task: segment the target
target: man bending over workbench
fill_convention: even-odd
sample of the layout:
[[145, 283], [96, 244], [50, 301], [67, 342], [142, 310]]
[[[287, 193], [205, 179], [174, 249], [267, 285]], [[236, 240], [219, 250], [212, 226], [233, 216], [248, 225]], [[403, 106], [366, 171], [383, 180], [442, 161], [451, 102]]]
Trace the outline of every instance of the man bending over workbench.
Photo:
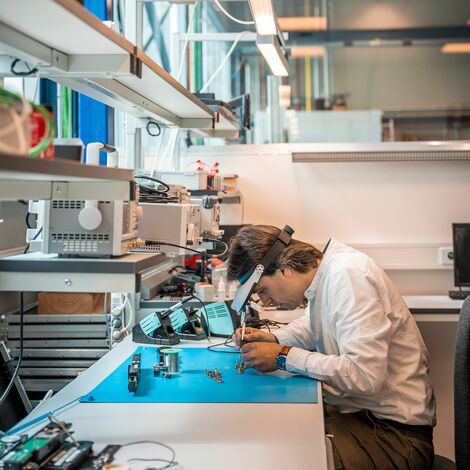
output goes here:
[[[241, 354], [247, 366], [265, 372], [282, 369], [319, 380], [325, 385], [325, 431], [332, 436], [333, 450], [336, 469], [354, 470], [375, 469], [430, 469], [434, 458], [432, 431], [435, 424], [435, 402], [430, 378], [428, 353], [416, 324], [397, 289], [381, 268], [368, 256], [333, 239], [329, 241], [322, 253], [312, 245], [290, 238], [288, 243], [265, 269], [254, 288], [265, 306], [274, 305], [287, 309], [296, 309], [306, 297], [308, 304], [305, 316], [272, 333], [246, 327]], [[243, 285], [279, 239], [281, 232], [277, 227], [259, 225], [242, 228], [230, 243], [228, 266], [228, 280], [239, 280]], [[239, 348], [242, 334], [240, 328], [233, 337]]]

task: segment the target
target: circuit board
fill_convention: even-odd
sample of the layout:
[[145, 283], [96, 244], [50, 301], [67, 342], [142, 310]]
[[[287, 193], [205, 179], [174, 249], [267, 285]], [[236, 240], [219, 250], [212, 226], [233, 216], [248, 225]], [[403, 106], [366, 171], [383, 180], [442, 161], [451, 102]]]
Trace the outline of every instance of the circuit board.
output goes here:
[[66, 433], [59, 427], [53, 424], [46, 426], [37, 433], [12, 449], [0, 458], [0, 468], [7, 470], [18, 470], [23, 468], [26, 464], [31, 463], [31, 468], [34, 468], [34, 464], [37, 464], [54, 451], [63, 443], [66, 437]]

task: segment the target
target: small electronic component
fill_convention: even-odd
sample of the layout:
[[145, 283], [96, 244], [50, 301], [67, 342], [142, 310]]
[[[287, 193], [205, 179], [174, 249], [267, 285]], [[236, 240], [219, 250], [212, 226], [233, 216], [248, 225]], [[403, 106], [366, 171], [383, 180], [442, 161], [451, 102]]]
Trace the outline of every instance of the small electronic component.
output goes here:
[[58, 452], [56, 452], [48, 462], [44, 466], [40, 466], [46, 470], [72, 470], [79, 469], [86, 459], [90, 457], [92, 453], [93, 442], [89, 441], [78, 441], [79, 448], [76, 444], [69, 442], [65, 442]]
[[216, 367], [215, 369], [211, 370], [205, 370], [206, 375], [210, 378], [214, 380], [218, 383], [223, 383], [222, 374]]
[[3, 456], [7, 454], [13, 449], [18, 446], [27, 439], [26, 435], [22, 436], [16, 435], [5, 435], [0, 438], [0, 469], [4, 468], [3, 463]]
[[128, 367], [128, 389], [130, 392], [134, 392], [137, 390], [138, 382], [140, 377], [141, 367], [141, 354], [134, 354], [132, 358], [131, 362]]
[[107, 445], [104, 449], [95, 456], [89, 457], [81, 467], [80, 466], [81, 470], [99, 470], [103, 469], [105, 465], [112, 462], [116, 453], [121, 447], [120, 445]]
[[237, 374], [242, 374], [245, 372], [246, 368], [246, 363], [242, 361], [237, 361], [235, 365], [235, 367]]
[[[0, 468], [7, 470], [12, 470], [33, 469], [38, 468], [39, 464], [59, 448], [65, 440], [67, 435], [61, 427], [54, 423], [50, 423], [37, 433], [12, 449], [0, 458]], [[68, 428], [71, 424], [63, 424]]]

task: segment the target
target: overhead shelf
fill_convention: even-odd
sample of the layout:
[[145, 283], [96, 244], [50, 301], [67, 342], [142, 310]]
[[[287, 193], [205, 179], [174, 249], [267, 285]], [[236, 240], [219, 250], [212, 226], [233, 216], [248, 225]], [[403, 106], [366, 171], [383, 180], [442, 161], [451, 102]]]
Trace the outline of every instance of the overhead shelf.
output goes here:
[[139, 292], [141, 277], [145, 271], [167, 261], [166, 257], [162, 254], [137, 253], [127, 254], [119, 257], [90, 259], [84, 258], [63, 258], [56, 255], [48, 255], [41, 253], [28, 253], [19, 255], [0, 258], [0, 283], [2, 291], [16, 291], [20, 290], [37, 291], [70, 292]]
[[238, 116], [225, 107], [223, 106], [216, 106], [208, 105], [215, 112], [215, 123], [213, 128], [201, 128], [198, 132], [201, 136], [226, 138], [231, 139], [238, 138], [240, 134], [239, 120]]
[[[0, 53], [27, 60], [30, 66], [38, 67], [41, 74], [104, 103], [138, 117], [149, 117], [167, 125], [183, 128], [214, 129], [214, 112], [191, 93], [142, 51], [103, 23], [74, 0], [0, 0]], [[10, 62], [3, 60], [1, 74], [9, 73]]]
[[83, 164], [71, 161], [51, 160], [45, 160], [0, 153], [0, 199], [39, 199], [43, 200], [56, 199], [130, 200], [135, 198], [133, 188], [133, 170], [110, 168]]
[[215, 124], [215, 129], [212, 131], [212, 135], [216, 137], [235, 138], [239, 137], [239, 119], [237, 115], [233, 113], [229, 110], [223, 107], [219, 107], [217, 110], [217, 116]]
[[[137, 48], [136, 55], [139, 62], [140, 76], [104, 77], [90, 77], [75, 85], [71, 82], [65, 82], [68, 86], [73, 87], [109, 105], [123, 110], [138, 117], [151, 117], [165, 124], [187, 129], [195, 128], [202, 129], [212, 129], [214, 124], [214, 115], [213, 111], [192, 94], [141, 50]], [[64, 82], [60, 77], [57, 81]]]
[[109, 68], [108, 73], [135, 74], [137, 70], [131, 64], [135, 51], [135, 46], [110, 28], [103, 24], [101, 20], [84, 8], [76, 0], [0, 0], [0, 52], [30, 61], [44, 74], [88, 73], [92, 71], [81, 68], [90, 59], [97, 59], [93, 65], [101, 67], [94, 73], [102, 73], [110, 62], [120, 57], [128, 65], [127, 69]]

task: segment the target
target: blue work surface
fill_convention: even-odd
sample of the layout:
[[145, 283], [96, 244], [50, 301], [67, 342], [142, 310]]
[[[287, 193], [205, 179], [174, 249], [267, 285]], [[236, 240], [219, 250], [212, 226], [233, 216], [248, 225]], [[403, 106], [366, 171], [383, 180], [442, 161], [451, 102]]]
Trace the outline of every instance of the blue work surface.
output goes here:
[[[156, 347], [140, 347], [134, 352], [141, 353], [141, 373], [136, 392], [128, 392], [128, 368], [132, 355], [125, 361], [92, 391], [81, 399], [82, 402], [93, 403], [287, 403], [318, 403], [317, 380], [295, 375], [275, 375], [258, 373], [253, 369], [247, 369], [244, 374], [236, 374], [235, 364], [240, 358], [240, 354], [233, 354], [209, 351], [205, 348], [183, 348], [180, 354], [181, 360], [180, 373], [169, 378], [153, 375], [153, 365], [156, 361]], [[223, 383], [218, 383], [206, 375], [205, 370], [212, 370], [216, 368], [222, 373]]]

